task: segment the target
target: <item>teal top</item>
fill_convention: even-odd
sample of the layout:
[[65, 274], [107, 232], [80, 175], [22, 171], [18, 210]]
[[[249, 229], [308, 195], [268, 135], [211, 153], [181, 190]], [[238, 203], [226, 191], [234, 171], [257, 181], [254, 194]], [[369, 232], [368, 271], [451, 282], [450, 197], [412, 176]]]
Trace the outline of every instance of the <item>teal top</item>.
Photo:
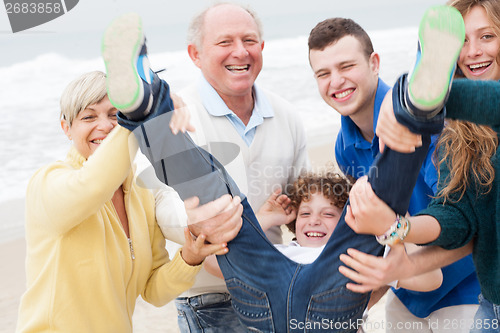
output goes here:
[[[491, 191], [486, 194], [472, 181], [460, 202], [452, 202], [448, 199], [445, 204], [442, 198], [432, 200], [428, 207], [417, 215], [430, 215], [436, 218], [441, 226], [441, 232], [437, 240], [429, 244], [442, 246], [443, 248], [450, 249], [461, 247], [474, 239], [473, 258], [483, 295], [486, 299], [495, 304], [500, 304], [500, 191], [499, 186], [500, 180], [498, 176], [500, 173], [499, 152], [498, 147], [496, 153], [491, 159], [495, 169], [495, 179]], [[460, 119], [491, 126], [498, 134], [500, 129], [500, 83], [496, 81], [472, 81], [463, 79], [454, 81], [447, 105], [447, 117], [454, 119]], [[450, 171], [444, 162], [440, 167], [441, 172], [438, 189], [442, 188], [442, 180], [446, 180]], [[460, 195], [454, 195], [453, 199], [457, 200]]]

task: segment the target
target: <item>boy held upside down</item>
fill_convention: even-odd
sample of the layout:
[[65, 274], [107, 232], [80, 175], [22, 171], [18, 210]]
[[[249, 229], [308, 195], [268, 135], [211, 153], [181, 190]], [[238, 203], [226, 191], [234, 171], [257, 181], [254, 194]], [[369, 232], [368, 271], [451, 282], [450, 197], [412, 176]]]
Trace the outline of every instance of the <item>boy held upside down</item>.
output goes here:
[[[285, 225], [296, 236], [288, 245], [280, 244], [274, 244], [276, 248], [288, 258], [300, 264], [311, 264], [320, 255], [338, 223], [349, 197], [349, 191], [352, 186], [350, 181], [338, 173], [331, 171], [322, 173], [316, 172], [309, 172], [301, 174], [288, 192], [288, 196], [281, 193], [281, 189], [276, 190], [256, 214], [258, 220], [264, 232], [269, 228], [276, 225]], [[391, 285], [415, 291], [430, 291], [439, 287], [442, 282], [442, 273], [440, 268], [427, 273], [402, 280], [394, 281]], [[207, 258], [204, 264], [208, 272], [220, 278], [224, 278], [214, 256]], [[408, 250], [412, 252], [416, 247], [413, 243], [395, 244], [391, 251], [403, 251]], [[385, 253], [389, 252], [388, 246]]]
[[[444, 115], [442, 109], [457, 56], [464, 38], [459, 29], [464, 27], [461, 15], [443, 6], [432, 8], [423, 19], [424, 26], [439, 34], [443, 29], [457, 44], [453, 47], [444, 47], [438, 59], [429, 59], [424, 51], [411, 76], [401, 76], [393, 91], [394, 108], [407, 117], [409, 107], [417, 109], [422, 106], [435, 110], [430, 121], [418, 130], [422, 135], [422, 146], [412, 154], [403, 154], [387, 149], [377, 157], [368, 175], [368, 179], [375, 193], [398, 214], [393, 229], [376, 239], [372, 236], [356, 234], [345, 222], [346, 209], [333, 219], [337, 225], [319, 233], [314, 231], [307, 235], [296, 226], [298, 241], [303, 235], [323, 249], [314, 255], [311, 264], [301, 264], [285, 256], [266, 237], [251, 207], [223, 166], [225, 155], [217, 156], [194, 144], [187, 133], [173, 134], [168, 128], [173, 112], [173, 103], [168, 85], [148, 68], [145, 40], [140, 19], [135, 15], [124, 16], [113, 23], [106, 33], [103, 44], [103, 54], [108, 75], [108, 93], [110, 100], [119, 110], [117, 123], [133, 132], [143, 153], [148, 157], [159, 180], [173, 187], [183, 200], [197, 195], [202, 205], [224, 195], [239, 196], [243, 207], [242, 225], [237, 237], [228, 243], [229, 253], [216, 257], [232, 299], [233, 307], [240, 319], [250, 330], [266, 332], [289, 332], [302, 331], [305, 325], [312, 331], [322, 331], [326, 328], [344, 332], [355, 332], [371, 294], [357, 294], [345, 287], [350, 280], [338, 271], [340, 264], [339, 256], [351, 248], [375, 255], [383, 254], [383, 245], [393, 245], [404, 239], [409, 229], [409, 224], [405, 217], [413, 188], [430, 143], [430, 135], [443, 127]], [[324, 201], [330, 206], [331, 197], [325, 200], [324, 192], [307, 189], [297, 208]], [[443, 80], [430, 88], [421, 78], [434, 75]], [[437, 35], [432, 33], [419, 42], [427, 45]], [[281, 199], [282, 209], [286, 209], [286, 199]], [[445, 71], [435, 71], [436, 67], [445, 67]], [[411, 103], [407, 103], [408, 91]], [[447, 52], [451, 56], [442, 58]], [[306, 248], [306, 243], [300, 245]]]

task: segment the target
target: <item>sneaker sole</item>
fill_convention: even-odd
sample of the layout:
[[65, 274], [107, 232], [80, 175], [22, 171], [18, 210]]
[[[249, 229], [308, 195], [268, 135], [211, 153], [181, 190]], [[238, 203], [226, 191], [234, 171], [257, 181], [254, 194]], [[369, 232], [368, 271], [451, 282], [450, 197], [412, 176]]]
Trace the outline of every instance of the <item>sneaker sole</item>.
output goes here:
[[420, 107], [427, 109], [432, 109], [441, 105], [447, 96], [458, 57], [462, 48], [465, 36], [465, 28], [462, 16], [455, 8], [447, 6], [434, 6], [427, 10], [419, 26], [419, 38], [421, 50], [421, 55], [409, 82], [409, 88], [410, 98], [412, 102]]
[[142, 82], [136, 68], [136, 61], [145, 38], [143, 33], [142, 22], [139, 15], [134, 13], [130, 13], [115, 19], [107, 29], [103, 38], [101, 50], [105, 65], [107, 76], [106, 82], [109, 100], [118, 110], [134, 110], [141, 104], [144, 94]]

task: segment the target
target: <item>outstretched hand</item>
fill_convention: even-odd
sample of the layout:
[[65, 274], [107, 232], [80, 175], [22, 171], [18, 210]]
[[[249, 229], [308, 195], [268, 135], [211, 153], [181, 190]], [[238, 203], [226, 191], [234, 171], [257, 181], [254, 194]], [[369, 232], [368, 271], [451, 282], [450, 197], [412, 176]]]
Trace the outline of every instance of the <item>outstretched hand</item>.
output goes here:
[[422, 141], [421, 136], [413, 133], [407, 128], [399, 123], [394, 115], [392, 99], [392, 90], [389, 90], [384, 99], [381, 105], [376, 128], [376, 134], [379, 138], [379, 144], [380, 152], [383, 152], [385, 146], [387, 146], [393, 150], [403, 153], [409, 153], [414, 152], [416, 148], [422, 146]]
[[339, 272], [348, 278], [356, 283], [347, 283], [346, 287], [353, 292], [362, 293], [377, 289], [383, 286], [387, 285], [393, 281], [402, 279], [408, 277], [405, 271], [410, 271], [407, 267], [412, 264], [406, 252], [404, 244], [397, 244], [391, 247], [391, 250], [385, 258], [379, 257], [364, 253], [358, 250], [351, 248], [347, 250], [347, 254], [341, 254], [340, 259], [346, 266], [339, 266]]
[[181, 255], [184, 261], [188, 264], [194, 266], [201, 264], [205, 259], [208, 256], [213, 254], [220, 255], [226, 254], [228, 252], [227, 243], [215, 244], [205, 243], [206, 237], [203, 233], [196, 238], [195, 238], [190, 234], [189, 228], [184, 228], [185, 243], [181, 251]]
[[291, 199], [286, 195], [281, 193], [281, 189], [278, 188], [272, 193], [256, 214], [256, 216], [261, 226], [264, 231], [268, 230], [271, 227], [291, 223], [296, 217], [296, 212], [290, 205]]
[[348, 249], [346, 254], [341, 254], [340, 259], [347, 267], [341, 265], [338, 271], [356, 283], [348, 283], [346, 287], [355, 292], [365, 293], [370, 290], [375, 289], [396, 280], [400, 281], [435, 270], [442, 267], [449, 265], [471, 253], [473, 248], [473, 243], [472, 241], [463, 247], [451, 250], [446, 250], [438, 246], [428, 246], [420, 247], [412, 253], [408, 253], [403, 244], [398, 244], [391, 246], [391, 250], [385, 258], [369, 255], [354, 249]]
[[217, 199], [199, 207], [199, 199], [195, 197], [187, 199], [184, 202], [188, 218], [188, 226], [191, 232], [197, 236], [202, 235], [206, 235], [206, 240], [211, 243], [215, 244], [220, 243], [226, 243], [235, 238], [242, 226], [242, 219], [241, 217], [243, 210], [240, 197], [236, 196], [232, 199], [230, 195], [225, 195]]
[[368, 180], [367, 175], [358, 179], [352, 188], [349, 195], [350, 203], [346, 210], [345, 220], [349, 227], [357, 233], [364, 234], [381, 235], [385, 233], [395, 221], [396, 215], [392, 209], [375, 194]]
[[178, 96], [174, 94], [170, 94], [174, 104], [174, 109], [172, 117], [169, 126], [171, 130], [174, 135], [180, 132], [184, 133], [188, 131], [194, 132], [195, 130], [194, 126], [190, 122], [191, 116], [189, 111], [182, 99]]

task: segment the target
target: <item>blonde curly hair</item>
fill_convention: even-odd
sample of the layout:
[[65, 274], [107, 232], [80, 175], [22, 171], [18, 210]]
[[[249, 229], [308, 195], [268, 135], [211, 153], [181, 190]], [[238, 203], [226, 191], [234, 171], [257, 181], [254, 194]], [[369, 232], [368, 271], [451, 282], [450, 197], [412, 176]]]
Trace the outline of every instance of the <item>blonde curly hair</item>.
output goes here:
[[[453, 120], [448, 122], [440, 136], [437, 144], [435, 153], [438, 157], [437, 161], [438, 167], [438, 176], [440, 183], [447, 184], [437, 194], [437, 198], [443, 198], [452, 202], [457, 202], [461, 200], [471, 182], [477, 186], [480, 194], [486, 194], [491, 191], [495, 176], [495, 169], [491, 161], [491, 157], [495, 154], [498, 146], [498, 140], [496, 132], [487, 126], [474, 124], [466, 121]], [[450, 172], [446, 179], [441, 180], [440, 166], [445, 162]], [[458, 199], [451, 199], [453, 194], [459, 194]]]

